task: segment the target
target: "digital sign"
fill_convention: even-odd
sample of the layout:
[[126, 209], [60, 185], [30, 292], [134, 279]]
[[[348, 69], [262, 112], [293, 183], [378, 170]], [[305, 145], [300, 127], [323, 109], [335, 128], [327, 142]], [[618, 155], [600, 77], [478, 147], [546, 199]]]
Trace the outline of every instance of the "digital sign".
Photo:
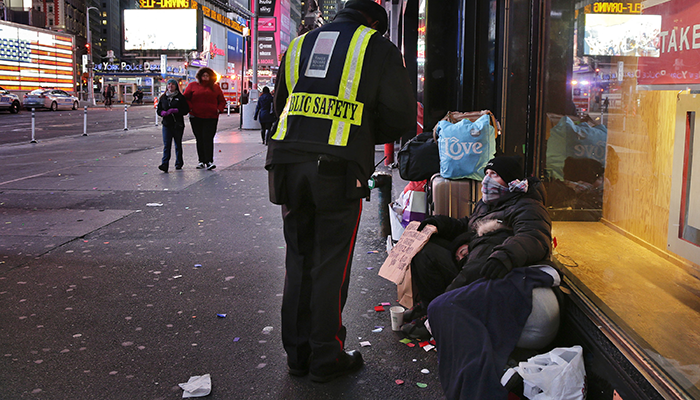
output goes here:
[[15, 91], [19, 90], [26, 91], [42, 88], [61, 88], [70, 91], [75, 90], [74, 83], [74, 74], [73, 51], [74, 40], [72, 36], [41, 29], [29, 29], [13, 26], [12, 24], [0, 21], [0, 85], [6, 89]]
[[124, 50], [197, 50], [197, 10], [191, 9], [125, 9], [123, 22], [124, 28]]

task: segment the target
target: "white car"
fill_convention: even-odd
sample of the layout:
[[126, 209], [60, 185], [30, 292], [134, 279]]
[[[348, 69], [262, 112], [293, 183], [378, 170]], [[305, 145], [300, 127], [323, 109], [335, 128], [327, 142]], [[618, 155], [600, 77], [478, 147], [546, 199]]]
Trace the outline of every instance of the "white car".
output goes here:
[[76, 110], [79, 106], [79, 99], [65, 91], [60, 89], [36, 89], [24, 95], [23, 105], [26, 109], [37, 108], [47, 108], [54, 112], [60, 108]]
[[17, 95], [11, 93], [4, 88], [0, 87], [0, 110], [9, 110], [11, 114], [18, 113], [21, 106], [19, 98]]

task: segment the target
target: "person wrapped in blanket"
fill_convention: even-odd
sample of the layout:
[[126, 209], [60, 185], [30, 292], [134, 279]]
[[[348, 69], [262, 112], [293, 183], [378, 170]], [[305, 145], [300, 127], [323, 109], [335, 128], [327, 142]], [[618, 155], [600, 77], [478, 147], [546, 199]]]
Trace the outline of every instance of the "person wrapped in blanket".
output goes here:
[[[537, 178], [524, 178], [523, 169], [517, 157], [500, 156], [489, 161], [485, 168], [485, 177], [482, 182], [482, 197], [471, 216], [460, 219], [443, 216], [432, 216], [425, 219], [418, 230], [428, 224], [436, 226], [437, 232], [426, 245], [413, 259], [411, 265], [414, 289], [420, 302], [406, 313], [403, 331], [410, 337], [422, 340], [430, 338], [430, 327], [438, 348], [440, 379], [448, 399], [464, 398], [475, 399], [507, 398], [507, 392], [499, 382], [509, 354], [514, 350], [532, 308], [532, 288], [557, 286], [560, 278], [549, 260], [551, 255], [551, 220], [544, 205], [546, 196], [545, 188]], [[522, 268], [535, 265], [546, 266], [542, 268]]]

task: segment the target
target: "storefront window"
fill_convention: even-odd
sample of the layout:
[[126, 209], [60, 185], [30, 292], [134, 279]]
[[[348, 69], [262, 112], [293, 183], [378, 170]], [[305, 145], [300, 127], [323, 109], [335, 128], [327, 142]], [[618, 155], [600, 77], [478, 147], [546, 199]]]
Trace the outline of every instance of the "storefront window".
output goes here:
[[697, 119], [700, 108], [700, 3], [694, 0], [655, 0], [633, 3], [552, 0], [547, 33], [544, 114], [544, 123], [538, 171], [548, 190], [548, 207], [553, 220], [553, 233], [556, 239], [555, 257], [564, 266], [565, 274], [639, 346], [651, 364], [694, 398], [700, 398], [700, 343], [697, 339], [700, 328], [700, 235], [700, 140], [696, 140], [700, 124]]

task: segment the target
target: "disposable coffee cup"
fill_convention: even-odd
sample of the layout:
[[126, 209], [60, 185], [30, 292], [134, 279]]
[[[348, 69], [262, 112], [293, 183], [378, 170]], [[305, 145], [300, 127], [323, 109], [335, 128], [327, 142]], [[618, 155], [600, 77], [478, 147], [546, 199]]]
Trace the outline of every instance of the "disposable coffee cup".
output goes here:
[[403, 322], [403, 314], [405, 310], [404, 307], [398, 306], [392, 306], [390, 310], [392, 329], [394, 331], [399, 331]]

